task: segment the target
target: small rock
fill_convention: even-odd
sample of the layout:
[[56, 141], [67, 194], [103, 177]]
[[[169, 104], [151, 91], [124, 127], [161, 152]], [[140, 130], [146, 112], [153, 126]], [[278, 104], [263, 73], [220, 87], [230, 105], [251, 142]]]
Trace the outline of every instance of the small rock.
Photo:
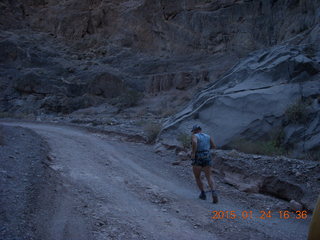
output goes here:
[[154, 148], [155, 153], [160, 153], [160, 154], [165, 152], [166, 149], [165, 148], [163, 145], [164, 144], [158, 143], [157, 143]]
[[295, 175], [297, 177], [301, 176], [302, 174], [300, 172], [296, 172]]
[[279, 202], [274, 205], [273, 205], [272, 209], [277, 210], [283, 210], [281, 211], [286, 210], [287, 210], [287, 204], [279, 201]]
[[294, 200], [292, 200], [289, 202], [289, 206], [292, 210], [296, 211], [300, 211], [304, 209], [303, 208], [302, 204]]
[[97, 222], [96, 225], [97, 226], [101, 227], [102, 226], [105, 224], [102, 222]]
[[178, 153], [178, 158], [179, 156], [180, 160], [184, 161], [189, 159], [190, 158], [188, 153], [183, 151], [181, 151]]
[[239, 157], [239, 152], [233, 149], [234, 150], [232, 150], [228, 153], [226, 154], [229, 155], [231, 157]]
[[173, 164], [171, 165], [180, 165], [181, 163], [181, 161], [176, 161], [171, 163]]
[[160, 198], [162, 199], [158, 202], [162, 204], [169, 202], [168, 201], [168, 199], [166, 198]]
[[14, 175], [7, 174], [7, 176], [6, 177], [10, 179], [15, 177], [12, 176]]
[[71, 67], [69, 68], [68, 69], [69, 74], [70, 73], [74, 73], [75, 71], [75, 69]]

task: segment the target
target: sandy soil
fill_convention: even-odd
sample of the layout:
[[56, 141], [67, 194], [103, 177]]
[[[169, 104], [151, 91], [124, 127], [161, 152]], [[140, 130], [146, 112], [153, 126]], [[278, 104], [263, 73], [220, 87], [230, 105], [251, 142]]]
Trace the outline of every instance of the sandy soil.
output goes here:
[[[197, 199], [198, 191], [193, 180], [190, 167], [188, 163], [178, 166], [172, 166], [175, 155], [169, 152], [161, 155], [155, 154], [152, 146], [139, 143], [124, 141], [121, 137], [89, 132], [83, 129], [60, 125], [14, 122], [1, 123], [12, 126], [19, 126], [33, 130], [47, 142], [50, 148], [49, 159], [43, 166], [48, 168], [47, 177], [43, 176], [47, 181], [48, 187], [43, 187], [34, 203], [34, 213], [32, 218], [34, 237], [28, 239], [44, 239], [53, 240], [66, 239], [70, 240], [107, 239], [238, 239], [306, 239], [309, 220], [293, 219], [280, 219], [278, 213], [273, 213], [272, 217], [263, 220], [259, 218], [261, 210], [265, 210], [268, 203], [274, 200], [270, 197], [253, 197], [236, 190], [230, 186], [222, 184], [216, 177], [219, 188], [220, 203], [213, 205], [210, 198], [205, 201]], [[213, 211], [235, 211], [238, 216], [236, 219], [211, 219]], [[244, 210], [253, 212], [253, 218], [244, 220], [240, 214]]]

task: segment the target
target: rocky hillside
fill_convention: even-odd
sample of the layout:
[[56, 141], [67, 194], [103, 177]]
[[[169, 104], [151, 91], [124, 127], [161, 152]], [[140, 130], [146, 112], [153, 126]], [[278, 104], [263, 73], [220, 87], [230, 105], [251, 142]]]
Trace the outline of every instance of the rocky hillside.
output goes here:
[[[148, 98], [167, 94], [166, 102], [174, 109], [183, 109], [183, 102], [195, 96], [183, 110], [166, 121], [161, 139], [168, 141], [172, 133], [182, 134], [196, 121], [217, 138], [217, 145], [229, 147], [253, 140], [267, 145], [272, 150], [304, 157], [306, 152], [313, 160], [319, 152], [319, 71], [320, 1], [308, 0], [268, 0], [264, 1], [234, 0], [147, 1], [141, 0], [92, 0], [88, 1], [28, 0], [9, 1], [5, 0], [0, 2], [0, 111], [4, 113], [43, 114], [69, 114], [77, 110], [102, 104], [113, 104], [122, 109], [136, 105], [143, 96]], [[162, 107], [157, 102], [147, 100], [145, 110]]]

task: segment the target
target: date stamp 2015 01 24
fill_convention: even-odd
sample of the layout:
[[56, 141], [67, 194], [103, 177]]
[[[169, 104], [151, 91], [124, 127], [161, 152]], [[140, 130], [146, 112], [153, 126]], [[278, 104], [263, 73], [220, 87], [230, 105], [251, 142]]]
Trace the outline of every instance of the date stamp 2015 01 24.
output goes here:
[[304, 220], [308, 218], [308, 214], [307, 211], [286, 211], [288, 210], [281, 211], [277, 211], [273, 212], [270, 210], [263, 210], [256, 212], [250, 210], [236, 211], [225, 211], [219, 210], [221, 211], [214, 211], [210, 212], [212, 213], [211, 219], [213, 220], [226, 219], [244, 219], [242, 220], [258, 218], [259, 219], [265, 220], [277, 217], [277, 218], [282, 219], [293, 219]]

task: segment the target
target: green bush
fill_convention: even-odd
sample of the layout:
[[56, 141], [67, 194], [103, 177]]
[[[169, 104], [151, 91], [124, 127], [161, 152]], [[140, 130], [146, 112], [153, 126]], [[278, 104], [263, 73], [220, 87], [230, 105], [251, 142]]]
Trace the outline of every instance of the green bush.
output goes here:
[[4, 136], [3, 131], [1, 126], [0, 129], [0, 146], [3, 145], [4, 145]]
[[34, 120], [36, 118], [35, 114], [31, 113], [18, 113], [4, 112], [0, 112], [0, 118], [7, 118], [24, 119], [29, 119]]
[[174, 115], [176, 112], [177, 111], [173, 108], [168, 108], [170, 107], [162, 109], [160, 114], [162, 118], [163, 116], [164, 118], [167, 117]]
[[143, 98], [143, 94], [141, 92], [131, 89], [126, 89], [119, 97], [112, 99], [111, 104], [113, 104], [117, 106], [121, 109], [131, 107], [138, 105], [139, 101]]
[[161, 130], [161, 124], [157, 123], [149, 123], [145, 125], [144, 130], [147, 136], [149, 144], [150, 143], [154, 143], [157, 137]]
[[190, 148], [191, 144], [191, 137], [190, 135], [185, 133], [181, 133], [180, 135], [179, 133], [177, 140], [181, 143], [184, 148]]
[[320, 150], [315, 150], [317, 151], [312, 151], [306, 154], [306, 159], [309, 160], [316, 161], [320, 161]]
[[0, 118], [10, 118], [15, 116], [11, 113], [7, 112], [0, 112]]
[[298, 124], [305, 123], [307, 120], [307, 104], [301, 101], [298, 101], [298, 102], [290, 106], [289, 107], [286, 111], [285, 114], [289, 123]]
[[250, 154], [255, 154], [272, 156], [279, 155], [287, 155], [287, 151], [281, 146], [279, 146], [276, 140], [264, 141], [252, 141], [244, 139], [239, 139], [232, 141], [232, 143], [228, 145], [230, 146], [230, 147], [242, 152]]
[[306, 55], [307, 56], [311, 58], [315, 57], [316, 55], [317, 50], [316, 49], [314, 46], [315, 45], [308, 45], [308, 46], [303, 49], [303, 50]]
[[146, 121], [144, 120], [138, 120], [140, 121], [136, 121], [136, 126], [137, 126], [141, 127], [146, 125]]

